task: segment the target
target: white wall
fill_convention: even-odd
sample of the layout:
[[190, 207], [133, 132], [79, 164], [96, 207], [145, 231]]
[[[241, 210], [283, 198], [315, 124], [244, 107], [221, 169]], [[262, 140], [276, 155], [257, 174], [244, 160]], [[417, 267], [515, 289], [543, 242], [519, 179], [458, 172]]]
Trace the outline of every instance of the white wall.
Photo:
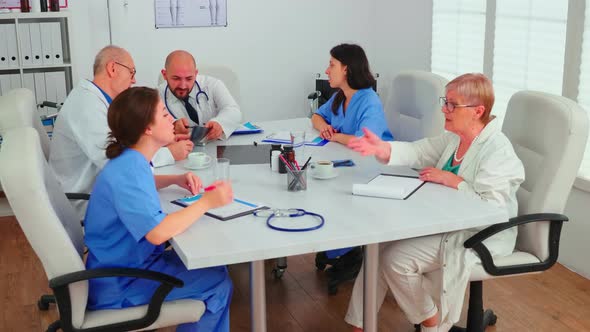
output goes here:
[[590, 183], [584, 183], [578, 179], [577, 184], [572, 190], [568, 199], [564, 213], [569, 217], [570, 221], [565, 223], [563, 227], [560, 245], [559, 262], [563, 264], [572, 270], [590, 279], [590, 260], [588, 256], [590, 252], [590, 215], [589, 211], [590, 195]]
[[371, 64], [375, 71], [379, 73], [378, 87], [379, 95], [384, 103], [389, 102], [391, 84], [398, 72], [404, 70], [423, 70], [430, 71], [432, 28], [432, 0], [398, 1], [384, 1], [377, 1], [376, 14], [374, 21], [375, 48], [374, 56], [371, 60]]
[[69, 11], [72, 12], [71, 26], [69, 30], [71, 33], [70, 37], [71, 51], [73, 66], [72, 70], [74, 87], [80, 79], [91, 79], [94, 57], [101, 48], [109, 44], [109, 32], [106, 0], [93, 0], [91, 1], [68, 1]]
[[400, 70], [411, 68], [428, 69], [430, 56], [431, 2], [422, 0], [417, 2], [370, 0], [363, 1], [349, 0], [266, 0], [228, 1], [228, 28], [199, 28], [155, 29], [153, 2], [142, 0], [111, 1], [111, 15], [113, 43], [128, 49], [134, 58], [138, 72], [137, 77], [139, 85], [154, 85], [166, 55], [174, 49], [186, 49], [195, 55], [198, 65], [227, 65], [236, 72], [240, 82], [241, 106], [247, 120], [267, 120], [305, 116], [308, 110], [306, 95], [314, 89], [314, 73], [323, 73], [328, 63], [330, 48], [341, 42], [354, 42], [364, 46], [374, 71], [381, 74], [384, 79], [389, 80]]

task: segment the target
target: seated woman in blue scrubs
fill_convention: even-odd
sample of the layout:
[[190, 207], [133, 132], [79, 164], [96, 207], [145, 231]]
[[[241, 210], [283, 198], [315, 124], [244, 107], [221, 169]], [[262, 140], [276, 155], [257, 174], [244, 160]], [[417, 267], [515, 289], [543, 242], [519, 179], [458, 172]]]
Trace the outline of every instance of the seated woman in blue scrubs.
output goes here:
[[390, 141], [394, 139], [387, 126], [381, 101], [373, 89], [375, 80], [370, 70], [368, 60], [364, 51], [360, 46], [352, 44], [341, 44], [331, 49], [329, 65], [325, 72], [328, 76], [330, 87], [338, 90], [325, 104], [320, 107], [312, 117], [312, 122], [315, 129], [319, 131], [322, 138], [337, 142], [346, 145], [351, 138], [363, 136], [362, 128], [367, 128], [386, 141]]
[[[201, 189], [200, 179], [191, 173], [175, 175], [153, 175], [150, 161], [158, 149], [174, 141], [173, 119], [161, 101], [157, 90], [144, 87], [133, 87], [119, 94], [110, 105], [108, 112], [108, 124], [111, 130], [106, 155], [109, 160], [98, 176], [94, 185], [85, 218], [85, 242], [88, 249], [87, 268], [129, 267], [161, 272], [184, 280], [184, 287], [172, 289], [165, 300], [196, 299], [206, 302], [206, 310], [199, 322], [179, 325], [176, 331], [229, 331], [229, 308], [233, 286], [225, 266], [214, 267], [188, 271], [173, 250], [165, 250], [165, 242], [185, 230], [209, 209], [225, 205], [234, 198], [230, 183], [214, 182], [215, 189], [207, 192], [193, 205], [168, 215], [162, 212], [157, 190], [172, 185], [177, 185], [196, 195]], [[147, 304], [159, 283], [143, 279], [114, 277], [94, 279], [89, 282], [88, 309], [121, 308]]]
[[[392, 141], [393, 137], [387, 126], [381, 101], [373, 89], [376, 80], [371, 73], [367, 57], [364, 51], [360, 46], [353, 44], [340, 44], [331, 49], [329, 65], [325, 72], [328, 76], [330, 87], [338, 89], [325, 104], [320, 107], [312, 117], [312, 123], [315, 129], [319, 131], [322, 138], [346, 145], [352, 138], [364, 136], [363, 127], [371, 130], [384, 141]], [[362, 258], [362, 250], [358, 248], [342, 248], [319, 253], [316, 257], [316, 266], [321, 269], [327, 264], [333, 265], [329, 271], [332, 277], [329, 283], [329, 292], [334, 294], [336, 285], [343, 281], [354, 279], [360, 269]]]

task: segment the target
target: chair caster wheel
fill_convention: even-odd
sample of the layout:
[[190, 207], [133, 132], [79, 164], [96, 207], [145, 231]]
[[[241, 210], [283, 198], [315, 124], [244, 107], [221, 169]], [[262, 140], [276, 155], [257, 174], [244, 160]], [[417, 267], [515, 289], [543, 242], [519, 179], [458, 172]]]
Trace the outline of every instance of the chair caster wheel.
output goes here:
[[41, 300], [38, 300], [37, 305], [39, 309], [39, 310], [46, 311], [49, 309], [49, 303], [45, 302]]
[[490, 320], [489, 325], [492, 326], [496, 324], [497, 322], [497, 317], [498, 316], [494, 315], [493, 316]]
[[285, 270], [280, 268], [275, 268], [272, 270], [272, 274], [275, 279], [281, 279], [284, 274]]
[[318, 271], [324, 271], [327, 265], [328, 259], [324, 251], [319, 253], [317, 253], [315, 259], [315, 265]]

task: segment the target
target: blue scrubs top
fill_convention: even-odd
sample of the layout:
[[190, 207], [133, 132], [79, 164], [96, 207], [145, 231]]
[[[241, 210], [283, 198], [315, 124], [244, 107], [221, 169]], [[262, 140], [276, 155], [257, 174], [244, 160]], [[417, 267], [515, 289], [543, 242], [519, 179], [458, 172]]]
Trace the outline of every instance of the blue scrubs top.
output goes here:
[[[165, 249], [163, 245], [156, 246], [147, 241], [144, 236], [160, 223], [165, 216], [161, 209], [153, 175], [148, 161], [138, 152], [128, 148], [117, 158], [110, 160], [96, 179], [87, 210], [85, 221], [85, 243], [89, 250], [86, 264], [87, 268], [114, 267], [127, 267], [149, 269]], [[129, 278], [99, 278], [90, 281], [90, 288], [98, 291], [91, 291], [89, 295], [89, 308], [122, 307], [121, 295], [133, 280]]]
[[[148, 160], [136, 150], [127, 149], [119, 156], [109, 161], [97, 177], [87, 209], [85, 221], [85, 242], [88, 249], [86, 268], [129, 267], [162, 272], [176, 277], [184, 281], [184, 287], [173, 289], [165, 300], [185, 299], [190, 298], [205, 301], [207, 310], [198, 323], [183, 324], [176, 330], [189, 331], [229, 331], [229, 305], [233, 288], [227, 270], [224, 266], [192, 270], [187, 270], [173, 250], [165, 250], [164, 245], [153, 245], [144, 237], [165, 218], [166, 214], [162, 212], [153, 174]], [[123, 277], [95, 278], [89, 281], [88, 309], [122, 308], [140, 305], [148, 303], [159, 283], [150, 280]]]
[[357, 136], [363, 136], [362, 128], [366, 127], [378, 136], [385, 141], [393, 141], [393, 136], [387, 126], [381, 102], [377, 94], [370, 88], [358, 90], [352, 97], [347, 108], [346, 113], [344, 113], [342, 103], [338, 108], [337, 116], [332, 111], [332, 104], [334, 101], [336, 93], [323, 105], [315, 113], [321, 115], [324, 120], [340, 133]]

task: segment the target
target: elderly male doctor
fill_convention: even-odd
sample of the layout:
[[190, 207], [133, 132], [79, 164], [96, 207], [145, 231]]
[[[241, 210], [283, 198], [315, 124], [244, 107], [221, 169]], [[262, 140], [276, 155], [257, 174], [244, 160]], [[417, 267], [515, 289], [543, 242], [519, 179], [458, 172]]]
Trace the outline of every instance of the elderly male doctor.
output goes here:
[[205, 126], [210, 129], [206, 137], [207, 140], [227, 139], [240, 124], [242, 117], [239, 107], [221, 80], [212, 77], [198, 74], [194, 57], [186, 51], [178, 50], [169, 54], [166, 59], [165, 66], [161, 73], [166, 81], [159, 88], [161, 97], [166, 107], [175, 119], [175, 131], [177, 135], [189, 134], [190, 127], [197, 125]]
[[[94, 76], [92, 81], [84, 79], [71, 91], [59, 113], [54, 129], [50, 147], [49, 164], [65, 192], [90, 193], [96, 177], [107, 161], [105, 150], [108, 135], [110, 131], [107, 121], [107, 110], [112, 100], [135, 83], [135, 64], [130, 54], [124, 49], [113, 45], [109, 45], [100, 50], [96, 56], [93, 68]], [[171, 155], [171, 151], [180, 159], [184, 159], [192, 148], [192, 143], [188, 141], [178, 141], [163, 149], [168, 150], [167, 154]], [[86, 206], [85, 202], [74, 202], [78, 214], [80, 218], [84, 217]]]

